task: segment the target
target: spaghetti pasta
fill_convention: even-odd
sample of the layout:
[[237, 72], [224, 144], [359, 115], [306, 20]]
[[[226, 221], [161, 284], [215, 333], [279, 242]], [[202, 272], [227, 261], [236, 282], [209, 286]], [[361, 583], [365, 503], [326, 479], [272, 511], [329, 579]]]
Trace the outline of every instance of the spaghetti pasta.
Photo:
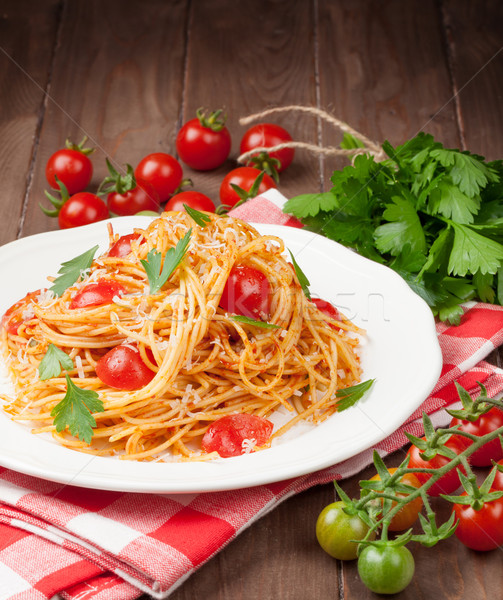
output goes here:
[[[144, 229], [137, 229], [128, 237], [126, 252], [118, 255], [110, 249], [122, 242], [109, 225], [109, 250], [93, 261], [89, 270], [57, 297], [47, 289], [30, 293], [3, 315], [1, 333], [5, 357], [15, 388], [15, 397], [3, 397], [5, 409], [14, 420], [30, 422], [34, 433], [51, 432], [55, 439], [66, 447], [100, 455], [114, 455], [127, 460], [205, 460], [219, 455], [201, 450], [201, 439], [211, 424], [227, 415], [248, 414], [266, 418], [281, 407], [292, 416], [286, 424], [275, 431], [262, 448], [301, 420], [321, 422], [337, 410], [336, 391], [359, 382], [361, 373], [357, 350], [359, 329], [346, 318], [333, 319], [322, 312], [305, 296], [293, 266], [284, 257], [284, 244], [278, 237], [261, 235], [250, 225], [239, 220], [206, 213], [209, 221], [198, 226], [186, 212], [165, 213]], [[66, 371], [72, 383], [81, 389], [96, 391], [104, 409], [93, 413], [95, 425], [90, 443], [71, 435], [67, 429], [58, 432], [51, 413], [67, 394], [67, 382], [64, 374], [41, 380], [39, 366], [51, 344], [66, 354], [74, 366]], [[268, 314], [261, 313], [259, 319], [237, 318], [221, 306], [221, 298], [233, 268], [244, 265], [262, 273], [269, 285]], [[149, 376], [136, 389], [105, 384], [99, 367], [114, 348], [129, 349], [138, 355]], [[163, 257], [190, 232], [186, 253], [160, 290], [152, 294], [145, 263], [155, 250]], [[80, 306], [76, 298], [93, 291], [92, 285], [108, 284], [111, 297], [104, 302]], [[257, 448], [251, 440], [244, 440], [243, 453]]]

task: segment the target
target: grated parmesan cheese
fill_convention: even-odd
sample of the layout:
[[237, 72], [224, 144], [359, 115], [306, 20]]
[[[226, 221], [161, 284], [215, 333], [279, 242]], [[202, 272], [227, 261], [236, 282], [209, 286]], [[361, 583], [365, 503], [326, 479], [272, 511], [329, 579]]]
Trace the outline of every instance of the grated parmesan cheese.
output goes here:
[[82, 362], [80, 355], [76, 355], [75, 358], [75, 362], [77, 370], [78, 376], [80, 379], [84, 379], [85, 375]]

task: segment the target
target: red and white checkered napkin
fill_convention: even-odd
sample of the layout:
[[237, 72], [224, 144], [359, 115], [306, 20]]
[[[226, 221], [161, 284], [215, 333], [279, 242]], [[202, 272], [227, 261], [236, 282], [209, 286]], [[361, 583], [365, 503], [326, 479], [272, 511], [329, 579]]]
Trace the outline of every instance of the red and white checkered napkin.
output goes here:
[[[57, 593], [70, 600], [130, 600], [146, 592], [157, 598], [165, 598], [196, 569], [221, 549], [241, 531], [290, 496], [316, 484], [350, 476], [372, 462], [372, 449], [320, 472], [281, 482], [242, 490], [194, 495], [148, 495], [83, 489], [41, 480], [5, 469], [0, 471], [0, 599], [33, 600], [50, 598]], [[454, 380], [474, 393], [478, 391], [477, 381], [483, 382], [492, 396], [503, 391], [503, 372], [482, 360], [503, 341], [503, 310], [499, 307], [474, 303], [467, 309], [460, 325], [453, 328], [440, 323], [437, 328], [444, 359], [442, 374], [432, 394], [401, 428], [377, 446], [383, 456], [407, 443], [403, 431], [422, 435], [421, 411], [426, 410], [438, 426], [450, 420], [443, 407], [457, 402]], [[290, 222], [273, 201], [258, 198], [237, 209], [233, 214], [255, 221], [283, 224]]]

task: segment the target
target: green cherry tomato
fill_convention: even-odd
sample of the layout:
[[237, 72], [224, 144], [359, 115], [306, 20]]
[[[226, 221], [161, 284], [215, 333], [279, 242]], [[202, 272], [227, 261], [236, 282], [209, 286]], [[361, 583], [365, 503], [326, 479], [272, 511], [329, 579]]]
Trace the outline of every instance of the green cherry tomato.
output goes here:
[[369, 527], [356, 515], [349, 515], [343, 511], [344, 502], [340, 501], [328, 505], [323, 509], [318, 517], [316, 525], [316, 537], [321, 547], [331, 556], [337, 559], [344, 560], [351, 560], [357, 558], [357, 552], [358, 544], [350, 540], [360, 540], [364, 538], [369, 531]]
[[394, 594], [399, 592], [406, 588], [414, 576], [415, 565], [413, 557], [410, 551], [404, 546], [378, 546], [368, 545], [360, 554], [358, 561], [358, 572], [363, 583], [373, 592], [379, 594]]

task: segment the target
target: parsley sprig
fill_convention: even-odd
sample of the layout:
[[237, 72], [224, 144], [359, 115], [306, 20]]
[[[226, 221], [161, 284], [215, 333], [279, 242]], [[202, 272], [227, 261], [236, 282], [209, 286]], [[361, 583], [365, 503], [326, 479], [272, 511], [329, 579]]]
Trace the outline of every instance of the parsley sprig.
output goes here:
[[292, 198], [286, 203], [284, 211], [297, 217], [310, 229], [356, 250], [364, 256], [391, 267], [404, 278], [411, 288], [423, 298], [441, 320], [458, 323], [462, 314], [461, 303], [474, 297], [486, 302], [503, 304], [503, 161], [485, 162], [484, 157], [454, 149], [446, 149], [430, 135], [422, 133], [395, 149], [388, 141], [381, 145], [389, 158], [379, 163], [370, 155], [357, 155], [353, 164], [333, 173], [331, 190], [325, 193], [305, 194]]
[[162, 256], [160, 252], [155, 249], [150, 250], [147, 256], [147, 260], [142, 259], [141, 262], [147, 274], [150, 290], [150, 294], [154, 294], [158, 292], [167, 281], [171, 275], [178, 266], [185, 255], [190, 239], [192, 229], [189, 229], [182, 239], [178, 241], [175, 248], [169, 248], [164, 257], [164, 264], [162, 264]]
[[67, 426], [72, 436], [75, 436], [89, 444], [93, 435], [93, 429], [97, 425], [92, 413], [104, 411], [103, 403], [99, 398], [98, 393], [92, 390], [86, 390], [81, 388], [74, 384], [68, 374], [65, 374], [67, 385], [67, 390], [65, 396], [52, 410], [50, 415], [54, 417], [54, 422], [57, 432], [62, 432]]
[[72, 285], [91, 267], [95, 254], [99, 247], [98, 244], [92, 248], [68, 261], [62, 263], [61, 267], [58, 272], [59, 276], [53, 281], [53, 285], [49, 288], [56, 296], [61, 296], [66, 289]]
[[47, 380], [55, 377], [59, 377], [62, 369], [71, 370], [74, 366], [73, 361], [69, 355], [55, 345], [51, 343], [48, 347], [45, 354], [38, 367], [39, 375], [39, 380]]

